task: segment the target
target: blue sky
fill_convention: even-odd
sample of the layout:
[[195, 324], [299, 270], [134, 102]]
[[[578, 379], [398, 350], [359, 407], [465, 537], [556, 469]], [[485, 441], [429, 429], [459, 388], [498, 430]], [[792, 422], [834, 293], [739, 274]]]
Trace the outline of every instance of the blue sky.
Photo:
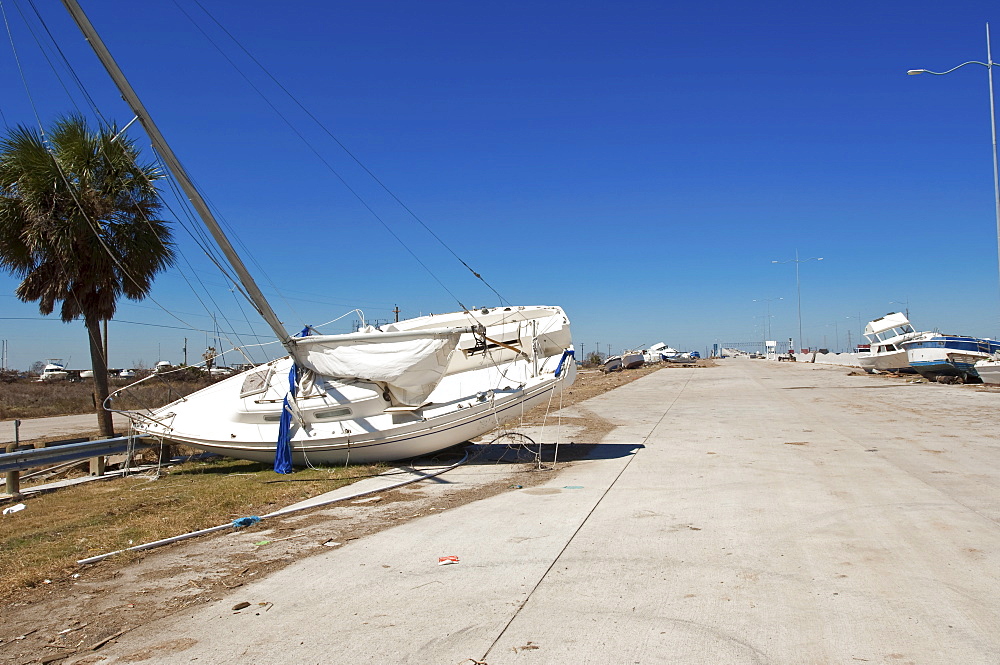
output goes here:
[[[577, 346], [617, 350], [663, 341], [682, 350], [763, 339], [769, 297], [772, 338], [797, 337], [795, 265], [771, 262], [822, 256], [801, 266], [803, 334], [811, 345], [846, 346], [868, 319], [908, 306], [916, 328], [1000, 337], [1000, 302], [987, 69], [973, 64], [946, 76], [906, 76], [907, 69], [945, 70], [968, 60], [986, 60], [985, 23], [993, 20], [995, 49], [1000, 51], [1000, 6], [990, 3], [848, 2], [806, 6], [800, 3], [306, 2], [276, 13], [272, 2], [204, 2], [207, 9], [455, 252], [513, 304], [561, 304], [572, 318]], [[173, 3], [120, 4], [100, 0], [83, 5], [182, 160], [241, 242], [265, 291], [290, 330], [331, 320], [357, 306], [374, 319], [450, 311], [464, 305], [496, 304], [496, 297], [385, 195], [187, 0], [178, 1], [310, 140], [312, 150], [290, 131]], [[270, 337], [267, 328], [237, 299], [183, 230], [176, 230], [184, 265], [159, 277], [150, 301], [121, 303], [111, 327], [111, 366], [179, 362], [185, 337], [190, 360], [199, 356], [215, 328]], [[8, 340], [10, 367], [56, 356], [89, 367], [83, 323], [64, 324], [13, 298], [14, 278], [0, 275], [0, 338]], [[59, 3], [37, 3], [47, 24], [104, 114], [123, 124], [132, 118]], [[75, 108], [35, 46], [13, 4], [4, 3], [37, 112], [44, 123]], [[0, 109], [8, 126], [36, 122], [9, 49], [0, 49]], [[312, 153], [318, 150], [405, 243], [405, 250]], [[187, 285], [200, 279], [199, 299]]]

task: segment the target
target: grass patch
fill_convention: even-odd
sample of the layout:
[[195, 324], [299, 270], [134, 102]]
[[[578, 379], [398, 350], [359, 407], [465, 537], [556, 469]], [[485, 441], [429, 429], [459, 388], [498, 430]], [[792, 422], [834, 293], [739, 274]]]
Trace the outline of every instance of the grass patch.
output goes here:
[[223, 458], [190, 462], [168, 469], [165, 475], [154, 481], [145, 477], [132, 477], [94, 482], [26, 499], [27, 509], [2, 517], [3, 528], [0, 532], [0, 580], [4, 580], [0, 597], [15, 589], [34, 586], [45, 580], [69, 576], [77, 567], [75, 562], [80, 559], [225, 523], [241, 517], [265, 514], [299, 501], [381, 473], [386, 467], [382, 465], [303, 469], [288, 477], [275, 474], [267, 464]]

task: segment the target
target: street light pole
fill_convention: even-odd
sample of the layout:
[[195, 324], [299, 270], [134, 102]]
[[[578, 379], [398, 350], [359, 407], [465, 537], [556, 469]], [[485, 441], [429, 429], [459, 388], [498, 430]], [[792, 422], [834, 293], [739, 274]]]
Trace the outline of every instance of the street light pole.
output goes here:
[[777, 298], [759, 299], [753, 299], [753, 302], [760, 302], [762, 301], [767, 303], [767, 321], [765, 326], [766, 330], [765, 333], [769, 340], [771, 336], [770, 321], [771, 321], [770, 308], [770, 302], [774, 300], [783, 300], [782, 296]]
[[924, 69], [908, 70], [907, 75], [913, 75], [925, 73], [937, 75], [945, 75], [969, 64], [978, 64], [986, 67], [988, 72], [989, 93], [990, 101], [990, 118], [992, 138], [992, 148], [995, 202], [997, 238], [998, 266], [998, 275], [1000, 275], [1000, 166], [998, 166], [994, 92], [992, 67], [998, 63], [992, 63], [989, 24], [986, 23], [987, 62], [969, 61], [943, 72], [936, 72]]
[[796, 248], [796, 254], [795, 259], [784, 261], [771, 260], [772, 264], [780, 264], [795, 263], [796, 275], [796, 282], [798, 306], [798, 319], [799, 339], [798, 341], [800, 349], [803, 342], [802, 331], [801, 302], [801, 286], [799, 270], [799, 264], [813, 260], [822, 261], [823, 257], [812, 257], [805, 259], [799, 259], [798, 251]]

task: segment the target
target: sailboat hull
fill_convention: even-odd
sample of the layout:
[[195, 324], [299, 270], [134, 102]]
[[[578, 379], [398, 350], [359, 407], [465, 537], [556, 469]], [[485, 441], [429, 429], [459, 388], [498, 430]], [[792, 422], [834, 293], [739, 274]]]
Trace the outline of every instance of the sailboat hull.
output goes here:
[[[525, 307], [431, 316], [391, 325], [393, 332], [459, 325], [485, 325], [485, 338], [504, 345], [484, 344], [473, 335], [463, 336], [448, 363], [448, 371], [423, 405], [396, 405], [383, 385], [365, 379], [322, 377], [312, 392], [293, 399], [292, 460], [295, 465], [361, 463], [392, 461], [426, 455], [475, 438], [547, 401], [574, 381], [576, 370], [567, 318], [559, 307]], [[228, 456], [264, 462], [273, 461], [282, 406], [287, 390], [291, 358], [284, 358], [223, 381], [150, 414], [132, 414], [136, 429], [146, 434]]]

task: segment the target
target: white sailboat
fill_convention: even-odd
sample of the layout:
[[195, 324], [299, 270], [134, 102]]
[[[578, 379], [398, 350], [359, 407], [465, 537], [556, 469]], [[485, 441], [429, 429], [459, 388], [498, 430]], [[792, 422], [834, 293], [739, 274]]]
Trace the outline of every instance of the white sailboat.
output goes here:
[[271, 308], [148, 113], [75, 0], [63, 1], [150, 137], [155, 148], [202, 219], [239, 278], [250, 299], [290, 355], [226, 380], [149, 413], [129, 413], [137, 430], [164, 440], [240, 458], [275, 462], [275, 469], [286, 473], [294, 464], [392, 461], [434, 452], [469, 440], [543, 402], [574, 381], [576, 370], [568, 317], [556, 306], [499, 307], [422, 317], [346, 335], [289, 335]]

